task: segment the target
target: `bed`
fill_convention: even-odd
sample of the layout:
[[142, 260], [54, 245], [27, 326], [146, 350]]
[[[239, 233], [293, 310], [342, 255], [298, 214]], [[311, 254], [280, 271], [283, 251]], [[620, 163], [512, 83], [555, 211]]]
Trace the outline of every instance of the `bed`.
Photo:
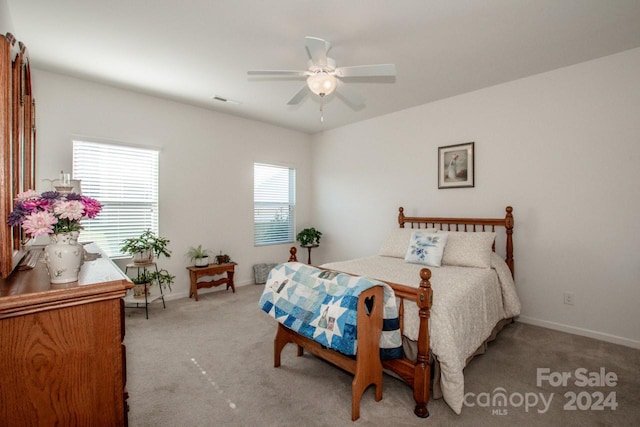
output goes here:
[[[458, 414], [462, 411], [464, 392], [464, 368], [474, 355], [482, 353], [487, 344], [502, 327], [520, 313], [520, 305], [513, 281], [514, 268], [513, 239], [514, 220], [512, 207], [508, 206], [504, 218], [458, 218], [412, 217], [405, 216], [403, 207], [399, 207], [398, 222], [399, 228], [392, 231], [376, 256], [325, 264], [322, 268], [368, 277], [388, 283], [392, 287], [397, 300], [401, 332], [403, 336], [404, 358], [382, 361], [386, 371], [400, 378], [412, 387], [415, 404], [414, 414], [426, 418], [429, 414], [427, 407], [431, 385], [436, 398], [442, 396], [447, 404]], [[429, 253], [439, 253], [433, 242], [438, 242], [442, 253], [438, 264], [437, 259], [421, 259], [424, 238], [428, 238]], [[496, 241], [505, 244], [503, 257], [495, 253]], [[291, 248], [289, 261], [297, 261], [296, 248]]]

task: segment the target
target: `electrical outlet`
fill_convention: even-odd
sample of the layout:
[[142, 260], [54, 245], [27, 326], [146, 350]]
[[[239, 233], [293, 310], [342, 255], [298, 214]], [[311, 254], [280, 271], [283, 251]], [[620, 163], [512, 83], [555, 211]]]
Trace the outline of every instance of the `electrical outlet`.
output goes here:
[[564, 295], [564, 304], [569, 305], [574, 305], [574, 297], [575, 299], [574, 293], [570, 292], [566, 292], [562, 295]]

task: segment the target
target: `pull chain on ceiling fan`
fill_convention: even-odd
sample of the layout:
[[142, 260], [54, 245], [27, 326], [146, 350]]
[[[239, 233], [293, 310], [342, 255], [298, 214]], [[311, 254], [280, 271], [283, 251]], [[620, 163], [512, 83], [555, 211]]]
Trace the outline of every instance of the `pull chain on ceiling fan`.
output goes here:
[[[310, 58], [307, 70], [248, 70], [248, 76], [286, 76], [294, 78], [306, 78], [306, 84], [289, 100], [288, 105], [298, 105], [310, 91], [321, 98], [321, 114], [324, 97], [336, 91], [350, 104], [355, 107], [364, 107], [364, 101], [361, 96], [349, 88], [341, 79], [346, 77], [350, 78], [367, 77], [395, 77], [396, 71], [394, 64], [384, 64], [338, 67], [335, 60], [326, 55], [332, 46], [329, 42], [319, 38], [306, 36], [305, 39], [306, 49]], [[320, 120], [323, 121], [323, 115]]]

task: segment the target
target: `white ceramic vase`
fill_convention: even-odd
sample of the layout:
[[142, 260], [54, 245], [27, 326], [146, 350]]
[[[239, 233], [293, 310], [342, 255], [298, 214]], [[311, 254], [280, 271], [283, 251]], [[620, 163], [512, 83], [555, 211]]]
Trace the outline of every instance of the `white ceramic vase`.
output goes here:
[[50, 282], [55, 284], [72, 282], [77, 281], [80, 269], [83, 262], [83, 258], [84, 248], [77, 242], [79, 231], [71, 231], [73, 232], [56, 233], [50, 235], [51, 243], [44, 248], [44, 259], [50, 278]]

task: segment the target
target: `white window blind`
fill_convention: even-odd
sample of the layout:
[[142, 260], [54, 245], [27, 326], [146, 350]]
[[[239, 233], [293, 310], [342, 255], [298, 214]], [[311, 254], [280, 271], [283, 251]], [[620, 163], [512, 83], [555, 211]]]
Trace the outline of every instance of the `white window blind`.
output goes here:
[[294, 242], [295, 217], [295, 169], [286, 167], [255, 163], [254, 168], [254, 242], [255, 246]]
[[73, 178], [81, 180], [82, 193], [98, 200], [103, 206], [101, 213], [94, 219], [83, 221], [83, 229], [80, 234], [80, 241], [95, 241], [109, 257], [117, 257], [126, 256], [119, 251], [125, 239], [138, 236], [148, 228], [158, 234], [158, 174], [159, 154], [157, 150], [138, 148], [120, 145], [81, 141], [73, 141]]

